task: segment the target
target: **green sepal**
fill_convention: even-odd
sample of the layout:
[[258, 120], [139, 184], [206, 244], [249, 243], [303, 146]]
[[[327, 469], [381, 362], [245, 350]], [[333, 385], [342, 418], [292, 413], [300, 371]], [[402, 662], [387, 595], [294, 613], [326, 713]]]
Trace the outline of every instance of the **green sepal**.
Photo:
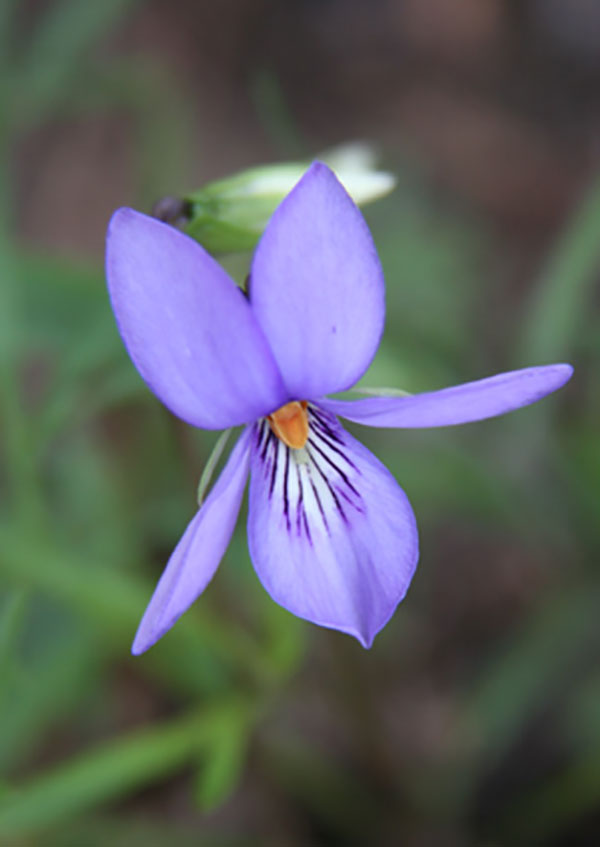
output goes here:
[[399, 388], [379, 387], [357, 386], [359, 387], [352, 388], [348, 390], [348, 392], [361, 394], [369, 396], [383, 397], [388, 396], [399, 397], [412, 396], [412, 393]]
[[276, 207], [306, 169], [307, 163], [286, 163], [286, 164], [248, 169], [229, 178], [213, 182], [186, 196], [184, 200], [188, 205], [188, 220], [184, 228], [186, 233], [197, 240], [211, 253], [237, 252], [254, 249]]
[[197, 501], [199, 506], [201, 506], [210, 483], [215, 469], [222, 454], [232, 431], [232, 427], [221, 433], [211, 453], [203, 470], [199, 483], [197, 491]]

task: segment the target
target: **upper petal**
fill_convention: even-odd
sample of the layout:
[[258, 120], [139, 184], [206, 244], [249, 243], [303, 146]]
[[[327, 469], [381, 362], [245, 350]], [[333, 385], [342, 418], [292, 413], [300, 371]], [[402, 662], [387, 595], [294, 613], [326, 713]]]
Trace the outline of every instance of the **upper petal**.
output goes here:
[[308, 399], [350, 387], [365, 372], [375, 353], [382, 333], [385, 312], [383, 274], [370, 233], [361, 214], [331, 170], [321, 163], [314, 163], [276, 210], [257, 248], [252, 265], [250, 296], [253, 310], [270, 344], [287, 388], [294, 399]]
[[190, 238], [169, 226], [130, 209], [121, 209], [114, 214], [108, 229], [106, 265], [109, 291], [120, 332], [134, 364], [151, 389], [175, 414], [192, 424], [205, 428], [224, 428], [253, 420], [281, 405], [287, 398], [273, 355], [245, 297], [236, 285], [204, 249]]
[[145, 651], [165, 634], [203, 591], [211, 579], [227, 547], [235, 525], [247, 477], [249, 462], [249, 443], [250, 429], [243, 432], [233, 450], [219, 478], [202, 506], [190, 523], [170, 558], [141, 621], [132, 648], [132, 653], [136, 655]]
[[409, 396], [370, 397], [353, 401], [345, 401], [326, 398], [319, 401], [322, 406], [331, 412], [358, 423], [376, 427], [421, 428], [462, 424], [503, 414], [535, 402], [564, 385], [571, 377], [574, 368], [567, 364], [557, 364], [518, 370], [436, 391]]
[[275, 437], [265, 421], [254, 427], [251, 448], [251, 473], [248, 526], [249, 546], [253, 564], [262, 583], [274, 600], [296, 615], [318, 624], [352, 634], [366, 647], [370, 646], [375, 635], [387, 622], [407, 590], [417, 563], [418, 545], [416, 522], [407, 498], [390, 473], [369, 451], [342, 429], [335, 418], [322, 410], [309, 405], [310, 436], [305, 448], [297, 450], [287, 447]]

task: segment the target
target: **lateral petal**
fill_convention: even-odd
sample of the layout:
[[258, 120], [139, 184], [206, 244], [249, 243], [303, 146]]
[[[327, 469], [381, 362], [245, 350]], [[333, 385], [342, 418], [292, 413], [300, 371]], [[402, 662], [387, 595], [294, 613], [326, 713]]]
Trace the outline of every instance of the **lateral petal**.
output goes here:
[[286, 385], [293, 399], [309, 399], [350, 387], [365, 372], [375, 353], [382, 333], [385, 312], [383, 274], [370, 233], [360, 212], [330, 169], [322, 163], [314, 163], [276, 210], [256, 250], [252, 266], [250, 296], [253, 311], [268, 340]]
[[237, 518], [248, 472], [250, 429], [246, 429], [241, 435], [216, 483], [202, 506], [190, 523], [170, 558], [141, 621], [132, 646], [132, 654], [137, 655], [144, 652], [163, 636], [204, 590], [214, 574], [230, 540]]
[[173, 413], [195, 426], [210, 429], [220, 429], [248, 422], [277, 408], [288, 399], [271, 351], [244, 295], [226, 273], [199, 244], [170, 226], [130, 209], [120, 209], [112, 216], [107, 237], [106, 268], [110, 297], [122, 338], [135, 366], [151, 389]]
[[296, 615], [323, 626], [340, 630], [354, 636], [366, 647], [370, 646], [376, 633], [384, 626], [407, 591], [418, 560], [418, 540], [415, 518], [407, 498], [390, 473], [369, 451], [346, 432], [332, 415], [309, 404], [310, 437], [305, 447], [298, 450], [284, 446], [263, 421], [252, 430], [248, 531], [250, 553], [256, 571], [265, 588], [275, 601]]
[[375, 427], [420, 428], [457, 425], [480, 420], [503, 414], [533, 403], [563, 386], [571, 377], [574, 369], [566, 363], [528, 368], [500, 374], [484, 379], [436, 391], [407, 396], [369, 397], [357, 400], [347, 401], [325, 398], [319, 400], [320, 405], [332, 413], [357, 423]]

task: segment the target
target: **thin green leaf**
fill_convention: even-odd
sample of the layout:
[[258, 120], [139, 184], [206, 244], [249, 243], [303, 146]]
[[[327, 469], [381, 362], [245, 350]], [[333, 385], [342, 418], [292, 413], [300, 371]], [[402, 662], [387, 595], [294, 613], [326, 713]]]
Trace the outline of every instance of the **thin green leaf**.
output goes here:
[[203, 811], [211, 811], [224, 803], [235, 789], [242, 775], [248, 746], [254, 712], [248, 705], [236, 702], [228, 709], [223, 711], [213, 725], [208, 753], [203, 760], [198, 772], [196, 791], [196, 799], [199, 806]]
[[[55, 546], [48, 539], [30, 538], [15, 528], [0, 527], [0, 559], [3, 565], [4, 578], [16, 585], [30, 586], [62, 602], [100, 628], [104, 644], [122, 650], [128, 648], [142, 613], [152, 593], [152, 587], [129, 573], [118, 572], [92, 561], [83, 562], [71, 552]], [[138, 660], [142, 669], [155, 669], [182, 690], [196, 692], [215, 687], [214, 664], [217, 659], [221, 675], [234, 672], [263, 681], [272, 680], [274, 671], [263, 658], [260, 645], [248, 636], [247, 631], [230, 620], [221, 621], [217, 615], [211, 615], [205, 604], [201, 614], [187, 615], [147, 658]]]
[[[15, 30], [14, 23], [15, 11], [17, 7], [17, 0], [0, 0], [0, 65], [3, 69], [10, 65], [14, 54], [15, 44], [15, 39], [14, 34]], [[6, 69], [2, 75], [6, 75]], [[3, 80], [0, 85], [5, 81]]]
[[568, 358], [572, 356], [590, 312], [591, 298], [600, 273], [600, 176], [597, 177], [550, 256], [548, 262], [535, 291], [528, 320], [525, 324], [518, 350], [518, 364], [536, 364]]
[[465, 700], [462, 722], [466, 738], [478, 737], [481, 745], [480, 755], [472, 757], [470, 765], [463, 764], [454, 788], [465, 798], [474, 790], [481, 769], [488, 771], [494, 762], [502, 756], [526, 724], [561, 685], [571, 668], [574, 657], [580, 655], [595, 632], [599, 591], [597, 587], [586, 585], [583, 590], [579, 587], [546, 600], [528, 622], [524, 630], [515, 633], [503, 651], [495, 658], [487, 662], [480, 679]]
[[21, 312], [19, 299], [20, 283], [13, 242], [10, 232], [10, 199], [12, 195], [12, 175], [10, 171], [6, 139], [0, 137], [0, 362], [0, 418], [2, 422], [3, 455], [10, 492], [13, 496], [16, 510], [22, 516], [27, 515], [32, 523], [39, 521], [42, 510], [31, 438], [30, 417], [25, 410], [18, 377], [18, 338], [21, 321]]
[[40, 121], [69, 91], [71, 80], [76, 76], [78, 67], [96, 42], [128, 12], [138, 0], [104, 0], [100, 3], [86, 3], [79, 0], [64, 0], [49, 5], [27, 50], [23, 54], [20, 76], [19, 98], [15, 104], [23, 121]]
[[42, 645], [38, 638], [35, 654], [24, 660], [21, 656], [21, 665], [11, 678], [2, 676], [2, 699], [0, 703], [0, 770], [7, 772], [16, 766], [40, 744], [53, 724], [76, 709], [77, 705], [102, 678], [104, 659], [88, 629], [72, 627], [63, 637], [49, 639], [45, 632], [47, 643]]
[[141, 730], [103, 744], [35, 778], [10, 794], [0, 799], [0, 835], [7, 838], [35, 832], [72, 817], [159, 780], [178, 770], [197, 755], [211, 737], [214, 722], [220, 720], [220, 712], [224, 706], [220, 703], [208, 710], [193, 713], [168, 723]]
[[269, 70], [259, 70], [251, 81], [250, 86], [250, 94], [260, 121], [273, 143], [286, 158], [303, 158], [307, 148], [278, 77]]
[[[0, 678], [6, 682], [13, 670], [15, 649], [27, 608], [30, 592], [23, 588], [16, 588], [9, 592], [7, 598], [0, 611]], [[0, 691], [0, 706], [7, 688], [3, 687]]]

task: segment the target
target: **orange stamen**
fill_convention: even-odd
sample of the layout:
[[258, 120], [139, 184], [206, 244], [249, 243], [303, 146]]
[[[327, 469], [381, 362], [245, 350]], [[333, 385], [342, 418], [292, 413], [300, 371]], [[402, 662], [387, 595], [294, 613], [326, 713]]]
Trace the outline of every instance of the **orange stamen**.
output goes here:
[[306, 401], [291, 401], [267, 417], [273, 433], [288, 446], [297, 449], [303, 448], [308, 438], [309, 431]]

